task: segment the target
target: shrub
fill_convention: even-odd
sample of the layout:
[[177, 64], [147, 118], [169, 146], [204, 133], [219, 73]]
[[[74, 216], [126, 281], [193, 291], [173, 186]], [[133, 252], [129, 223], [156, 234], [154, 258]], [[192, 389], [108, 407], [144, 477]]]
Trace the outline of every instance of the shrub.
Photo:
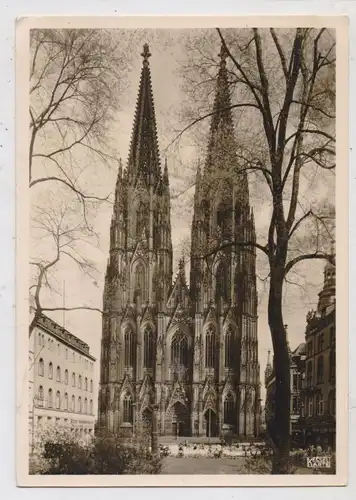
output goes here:
[[137, 443], [122, 436], [107, 434], [101, 434], [86, 443], [80, 442], [76, 436], [71, 433], [61, 431], [48, 436], [40, 443], [38, 456], [40, 461], [30, 464], [30, 473], [52, 475], [63, 474], [67, 475], [76, 474], [109, 474], [158, 474], [161, 469], [162, 461], [160, 456], [154, 456], [145, 443]]

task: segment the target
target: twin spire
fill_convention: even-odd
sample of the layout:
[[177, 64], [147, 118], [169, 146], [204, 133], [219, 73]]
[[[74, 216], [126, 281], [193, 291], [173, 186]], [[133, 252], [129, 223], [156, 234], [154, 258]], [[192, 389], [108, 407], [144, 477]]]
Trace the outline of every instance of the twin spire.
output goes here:
[[[140, 178], [144, 180], [146, 184], [156, 186], [163, 178], [163, 183], [168, 185], [168, 170], [166, 164], [162, 176], [157, 134], [157, 130], [149, 60], [151, 56], [148, 43], [145, 43], [141, 54], [143, 61], [131, 140], [128, 165], [128, 173], [130, 178], [134, 180]], [[213, 158], [216, 147], [221, 151], [221, 136], [229, 136], [228, 144], [223, 147], [228, 150], [232, 145], [233, 154], [236, 155], [233, 120], [232, 116], [228, 77], [226, 62], [228, 54], [223, 44], [219, 53], [220, 61], [213, 111], [210, 128], [211, 129], [208, 150], [207, 167], [214, 162]]]

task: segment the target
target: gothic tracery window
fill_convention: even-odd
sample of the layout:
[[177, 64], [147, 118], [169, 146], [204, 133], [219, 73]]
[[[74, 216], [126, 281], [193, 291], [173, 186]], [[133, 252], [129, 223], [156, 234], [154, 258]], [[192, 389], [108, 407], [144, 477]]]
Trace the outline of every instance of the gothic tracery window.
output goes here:
[[151, 329], [150, 328], [146, 328], [144, 332], [144, 367], [146, 368], [153, 369], [154, 363], [154, 344], [153, 333]]
[[214, 368], [215, 366], [215, 354], [216, 350], [215, 339], [215, 332], [214, 330], [211, 326], [206, 333], [206, 335], [205, 364], [206, 368]]
[[226, 424], [233, 425], [234, 423], [234, 402], [233, 398], [231, 394], [228, 394], [224, 399], [224, 423]]
[[134, 340], [134, 336], [133, 331], [129, 328], [125, 330], [124, 339], [124, 357], [125, 367], [128, 368], [133, 368], [135, 356], [134, 355], [134, 346], [135, 348]]
[[226, 238], [230, 236], [231, 232], [231, 207], [225, 202], [221, 202], [217, 208], [216, 219], [217, 228], [221, 236]]
[[146, 279], [146, 271], [144, 266], [142, 262], [139, 262], [136, 267], [135, 272], [135, 295], [139, 295], [141, 296], [141, 300], [145, 302], [147, 300]]
[[133, 423], [133, 405], [132, 398], [130, 394], [126, 394], [123, 399], [123, 422], [128, 423]]
[[225, 368], [232, 368], [233, 366], [233, 333], [231, 328], [228, 328], [228, 329], [225, 336]]
[[220, 262], [217, 268], [215, 277], [216, 281], [215, 296], [215, 302], [218, 304], [221, 297], [226, 303], [228, 301], [229, 293], [229, 275], [227, 266], [224, 262]]
[[142, 202], [140, 202], [136, 213], [136, 234], [137, 238], [141, 238], [144, 229], [146, 225], [147, 215], [147, 210], [145, 204]]
[[171, 344], [171, 360], [172, 364], [183, 365], [181, 366], [188, 367], [188, 341], [186, 336], [179, 332], [173, 336]]

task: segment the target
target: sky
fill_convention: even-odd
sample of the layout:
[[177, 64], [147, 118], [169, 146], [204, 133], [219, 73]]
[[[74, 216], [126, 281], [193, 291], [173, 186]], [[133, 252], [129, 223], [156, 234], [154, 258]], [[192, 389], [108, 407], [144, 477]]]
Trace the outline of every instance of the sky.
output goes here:
[[[171, 191], [173, 195], [171, 204], [171, 217], [175, 272], [182, 249], [190, 235], [194, 186], [176, 199], [174, 194], [190, 184], [195, 165], [205, 158], [200, 158], [201, 152], [196, 149], [191, 135], [194, 131], [188, 131], [175, 147], [168, 147], [180, 128], [180, 111], [186, 96], [182, 87], [181, 65], [184, 60], [182, 33], [166, 33], [162, 36], [153, 31], [141, 33], [137, 45], [132, 46], [133, 59], [127, 85], [120, 98], [121, 105], [109, 134], [125, 165], [127, 159], [142, 62], [142, 44], [148, 41], [151, 53], [150, 64], [161, 160], [166, 156], [169, 170]], [[97, 271], [93, 277], [84, 276], [72, 262], [60, 261], [53, 276], [56, 293], [43, 291], [42, 302], [46, 307], [61, 306], [74, 307], [82, 304], [102, 308], [102, 297], [109, 244], [109, 231], [112, 209], [111, 203], [102, 203], [93, 222], [100, 239], [97, 247], [87, 246], [88, 255], [95, 263]], [[298, 267], [298, 274], [304, 278], [304, 285], [286, 285], [283, 312], [285, 322], [288, 326], [288, 337], [291, 349], [296, 348], [304, 339], [307, 311], [316, 307], [323, 280], [323, 261], [307, 261]], [[78, 337], [89, 344], [92, 355], [96, 357], [96, 383], [98, 387], [100, 368], [101, 316], [98, 312], [82, 311], [48, 313], [56, 321]], [[267, 318], [267, 285], [257, 278], [259, 302], [258, 309], [258, 334], [259, 348], [258, 352], [261, 371], [262, 398], [264, 398], [263, 376], [269, 351], [272, 347]], [[116, 166], [107, 171], [94, 163], [91, 176], [87, 178], [83, 186], [88, 192], [92, 192], [94, 186], [102, 193], [114, 192], [117, 172]], [[264, 235], [269, 212], [268, 205], [262, 204], [258, 186], [251, 185], [250, 204], [254, 209], [258, 239]], [[52, 185], [44, 191], [41, 185], [31, 191], [32, 208], [38, 204], [53, 203], [53, 198], [64, 192], [59, 186]], [[49, 255], [52, 249], [45, 243], [32, 238], [31, 255]], [[316, 184], [308, 187], [310, 197], [333, 196], [333, 189]], [[257, 273], [261, 278], [266, 275], [264, 262], [257, 256]], [[65, 282], [65, 297], [62, 296]]]

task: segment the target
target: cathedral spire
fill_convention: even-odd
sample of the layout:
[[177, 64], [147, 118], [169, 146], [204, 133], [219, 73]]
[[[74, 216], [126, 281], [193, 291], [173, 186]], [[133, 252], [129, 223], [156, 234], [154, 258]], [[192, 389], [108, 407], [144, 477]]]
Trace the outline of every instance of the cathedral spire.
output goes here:
[[180, 258], [179, 263], [179, 275], [181, 282], [183, 286], [186, 286], [186, 282], [185, 267], [185, 260], [184, 255]]
[[223, 128], [227, 128], [229, 132], [233, 132], [233, 122], [231, 110], [231, 102], [228, 78], [228, 73], [226, 63], [227, 53], [223, 45], [219, 54], [220, 60], [220, 64], [217, 79], [217, 84], [211, 124], [211, 133], [216, 133], [217, 130]]
[[167, 159], [165, 156], [165, 161], [163, 177], [163, 185], [167, 188], [169, 188], [169, 179], [168, 168]]
[[[206, 163], [204, 171], [204, 176], [213, 176], [229, 178], [235, 176], [238, 166], [237, 149], [237, 145], [235, 137], [231, 98], [230, 94], [227, 64], [227, 53], [223, 45], [219, 54], [220, 60], [219, 69], [217, 77], [215, 96], [212, 113], [208, 143], [208, 147]], [[245, 175], [238, 181], [242, 192], [247, 189]]]
[[161, 173], [157, 135], [157, 130], [149, 62], [150, 53], [148, 44], [145, 44], [142, 51], [143, 62], [133, 127], [128, 164], [128, 168], [130, 177], [134, 182], [139, 178], [143, 179], [147, 185], [151, 184], [155, 186], [159, 181], [161, 177]]

